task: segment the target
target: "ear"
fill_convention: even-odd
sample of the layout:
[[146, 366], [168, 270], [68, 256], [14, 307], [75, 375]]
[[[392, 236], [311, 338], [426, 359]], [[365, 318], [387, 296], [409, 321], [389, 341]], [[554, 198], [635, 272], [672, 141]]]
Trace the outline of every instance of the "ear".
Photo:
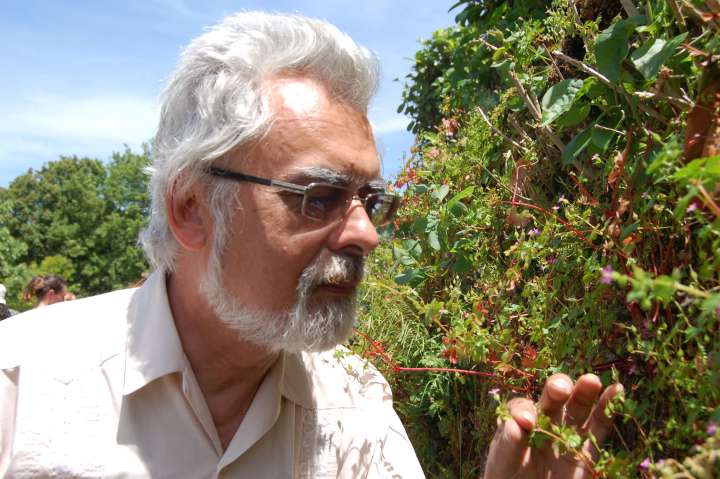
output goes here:
[[166, 194], [165, 200], [168, 223], [173, 235], [183, 248], [190, 251], [198, 251], [206, 245], [211, 227], [208, 211], [202, 198], [203, 189], [199, 185], [192, 186], [187, 192], [179, 193], [174, 184]]

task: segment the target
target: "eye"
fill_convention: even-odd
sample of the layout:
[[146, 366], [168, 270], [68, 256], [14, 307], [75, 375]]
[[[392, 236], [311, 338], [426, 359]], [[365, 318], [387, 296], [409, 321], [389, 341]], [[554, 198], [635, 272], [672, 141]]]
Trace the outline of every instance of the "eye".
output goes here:
[[349, 194], [346, 190], [328, 185], [314, 185], [305, 193], [305, 214], [314, 218], [321, 219], [325, 219], [337, 213], [345, 202]]

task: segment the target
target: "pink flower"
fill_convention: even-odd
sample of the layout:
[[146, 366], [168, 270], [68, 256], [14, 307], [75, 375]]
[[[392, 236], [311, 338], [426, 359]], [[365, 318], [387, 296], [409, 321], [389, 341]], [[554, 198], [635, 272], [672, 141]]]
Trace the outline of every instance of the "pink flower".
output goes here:
[[697, 210], [698, 206], [697, 203], [693, 202], [687, 207], [686, 212], [686, 213], [690, 213], [696, 210]]
[[646, 457], [639, 465], [638, 467], [642, 470], [648, 470], [652, 464], [650, 460]]
[[609, 265], [607, 265], [607, 266], [601, 269], [601, 278], [600, 282], [603, 284], [608, 284], [606, 285], [612, 284], [613, 280], [612, 275], [614, 271], [613, 268]]
[[499, 395], [500, 390], [499, 388], [495, 388], [488, 391], [488, 393], [489, 395], [494, 397], [498, 395]]
[[536, 228], [532, 228], [528, 233], [528, 235], [532, 237], [537, 236], [538, 236], [541, 234], [539, 230]]
[[717, 432], [718, 428], [716, 423], [712, 421], [708, 423], [706, 430], [707, 435], [710, 436], [715, 436]]

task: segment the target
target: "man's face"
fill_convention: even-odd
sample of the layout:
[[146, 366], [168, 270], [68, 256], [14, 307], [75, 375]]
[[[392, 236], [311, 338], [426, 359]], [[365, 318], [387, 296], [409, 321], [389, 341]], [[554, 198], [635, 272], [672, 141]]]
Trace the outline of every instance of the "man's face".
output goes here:
[[[216, 257], [218, 262], [205, 277], [215, 276], [215, 288], [209, 287], [211, 281], [204, 281], [203, 288], [216, 310], [225, 309], [223, 316], [254, 316], [260, 323], [256, 329], [273, 328], [273, 323], [293, 322], [305, 322], [310, 329], [307, 334], [333, 336], [324, 341], [315, 341], [312, 347], [328, 348], [348, 334], [354, 318], [354, 299], [362, 271], [362, 259], [378, 245], [376, 230], [359, 202], [355, 200], [343, 217], [333, 222], [316, 222], [301, 214], [302, 196], [251, 183], [240, 183], [238, 197], [241, 208], [233, 218], [223, 250]], [[270, 106], [275, 113], [273, 126], [261, 142], [234, 155], [221, 165], [225, 168], [256, 176], [306, 185], [312, 182], [334, 182], [356, 188], [379, 176], [379, 164], [370, 127], [365, 117], [346, 106], [332, 101], [318, 83], [310, 79], [284, 78], [270, 81]], [[217, 307], [224, 299], [232, 302], [231, 306]]]

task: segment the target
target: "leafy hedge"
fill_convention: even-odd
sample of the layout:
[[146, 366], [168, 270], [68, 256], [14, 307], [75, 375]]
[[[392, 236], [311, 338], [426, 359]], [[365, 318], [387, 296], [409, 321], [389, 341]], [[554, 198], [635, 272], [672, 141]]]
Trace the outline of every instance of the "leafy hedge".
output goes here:
[[[649, 0], [645, 2], [578, 0], [532, 1], [462, 0], [453, 7], [459, 10], [456, 27], [435, 32], [416, 55], [414, 72], [408, 77], [401, 109], [412, 117], [418, 144], [395, 185], [404, 192], [404, 206], [397, 223], [385, 232], [390, 239], [373, 258], [371, 279], [363, 297], [365, 321], [353, 347], [376, 363], [393, 382], [396, 402], [429, 477], [478, 477], [496, 418], [497, 403], [517, 394], [537, 395], [546, 376], [561, 371], [574, 376], [595, 371], [606, 384], [618, 379], [627, 387], [624, 399], [613, 405], [619, 415], [615, 432], [594, 468], [596, 477], [719, 477], [716, 431], [720, 418], [720, 118], [720, 22], [716, 0]], [[555, 429], [557, 445], [572, 451], [578, 439], [569, 430]]]

